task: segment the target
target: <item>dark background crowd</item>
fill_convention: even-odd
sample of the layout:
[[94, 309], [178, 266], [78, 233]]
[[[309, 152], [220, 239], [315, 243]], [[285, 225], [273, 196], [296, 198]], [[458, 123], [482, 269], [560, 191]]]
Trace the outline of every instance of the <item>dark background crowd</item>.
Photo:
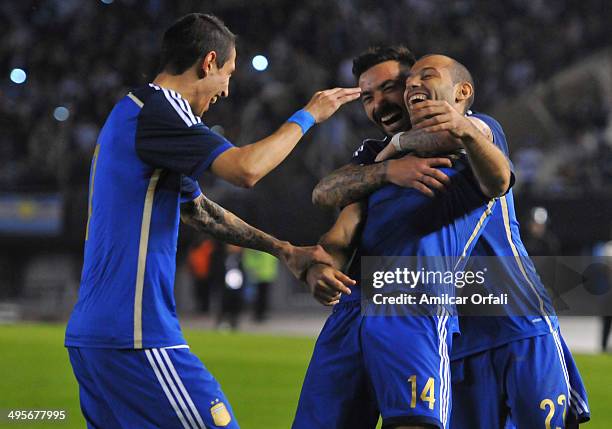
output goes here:
[[[495, 115], [506, 129], [517, 174], [516, 194], [519, 207], [527, 218], [535, 204], [544, 206], [563, 251], [575, 254], [611, 238], [612, 185], [612, 8], [606, 0], [510, 0], [506, 1], [380, 0], [307, 0], [300, 2], [273, 0], [166, 1], [162, 0], [25, 0], [1, 2], [0, 83], [0, 197], [7, 199], [54, 194], [61, 207], [61, 227], [54, 233], [11, 232], [10, 225], [0, 232], [0, 269], [14, 294], [22, 277], [13, 269], [38, 251], [59, 251], [80, 259], [85, 224], [90, 160], [98, 132], [112, 106], [129, 89], [151, 81], [156, 75], [161, 32], [180, 16], [193, 11], [215, 13], [239, 36], [237, 70], [230, 84], [230, 97], [215, 104], [202, 120], [239, 146], [256, 140], [273, 131], [318, 90], [336, 86], [353, 86], [352, 57], [373, 44], [404, 43], [418, 55], [434, 52], [455, 56], [471, 70], [476, 80], [476, 109]], [[288, 160], [251, 190], [241, 190], [205, 175], [200, 182], [205, 193], [255, 225], [278, 236], [302, 244], [314, 243], [331, 222], [334, 214], [312, 207], [310, 194], [318, 179], [345, 163], [364, 137], [377, 137], [380, 133], [370, 125], [357, 101], [324, 124], [311, 130]], [[260, 53], [270, 61], [266, 71], [255, 71], [250, 59]], [[17, 67], [28, 76], [21, 85], [8, 78]], [[190, 245], [189, 233], [183, 235], [182, 249]]]

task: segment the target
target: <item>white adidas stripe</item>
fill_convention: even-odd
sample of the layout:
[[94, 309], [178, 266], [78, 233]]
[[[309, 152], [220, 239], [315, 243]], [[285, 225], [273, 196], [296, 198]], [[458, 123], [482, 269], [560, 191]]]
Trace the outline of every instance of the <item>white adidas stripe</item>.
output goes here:
[[178, 374], [166, 350], [162, 348], [161, 353], [162, 355], [182, 394], [190, 408], [201, 428], [206, 428], [202, 418], [197, 409]]
[[576, 398], [585, 412], [590, 412], [590, 411], [586, 402], [577, 391], [573, 388], [572, 388], [570, 384], [570, 389], [572, 394], [572, 398]]
[[201, 122], [200, 118], [194, 115], [188, 102], [183, 98], [179, 94], [172, 90], [170, 90], [170, 94], [171, 94], [173, 98], [177, 100], [180, 106], [183, 110], [188, 116], [194, 124], [200, 123]]
[[152, 352], [155, 358], [158, 365], [161, 370], [170, 389], [181, 408], [181, 410], [187, 418], [192, 427], [196, 429], [200, 427], [195, 421], [183, 399], [179, 392], [175, 383], [172, 377], [163, 362], [159, 352], [157, 349], [152, 349]]
[[[443, 358], [442, 343], [441, 339], [440, 318], [441, 317], [438, 313], [438, 323], [437, 330], [439, 343], [438, 347], [438, 351], [440, 358], [439, 370], [440, 386], [440, 398], [442, 398], [444, 393], [444, 371], [443, 364], [444, 366]], [[443, 414], [444, 416], [443, 407], [443, 403], [441, 400], [440, 404], [439, 413], [440, 420], [444, 426], [444, 421]]]
[[567, 390], [567, 400], [569, 401], [571, 394], [571, 387], [569, 378], [569, 374], [566, 366], [564, 354], [560, 339], [558, 335], [558, 331], [553, 331], [553, 339], [555, 343], [557, 350], [558, 357], [559, 357], [562, 368]]
[[583, 409], [580, 406], [576, 401], [574, 397], [570, 394], [569, 405], [571, 409], [573, 409], [576, 415], [579, 415], [583, 413]]
[[185, 419], [184, 415], [180, 411], [161, 374], [155, 363], [150, 351], [148, 348], [145, 352], [147, 358], [167, 398], [182, 424], [185, 429], [192, 429], [192, 428]]
[[446, 341], [448, 333], [448, 323], [449, 317], [446, 313], [442, 325], [442, 332], [443, 334], [441, 339], [442, 343], [443, 355], [444, 366], [445, 380], [445, 390], [444, 395], [442, 399], [444, 408], [444, 419], [442, 422], [444, 428], [446, 428], [449, 422], [449, 410], [451, 389], [450, 374], [450, 361], [449, 357], [447, 341]]
[[165, 97], [169, 102], [173, 108], [185, 123], [188, 126], [190, 126], [195, 125], [194, 124], [183, 110], [179, 105], [177, 101], [172, 97], [167, 89], [161, 88], [163, 89], [161, 89]]
[[440, 420], [445, 428], [447, 426], [449, 399], [450, 401], [450, 380], [449, 363], [448, 348], [446, 342], [447, 330], [446, 323], [448, 320], [448, 315], [443, 308], [438, 310], [438, 324], [437, 328], [439, 341], [440, 366], [439, 370], [440, 382]]
[[189, 104], [181, 95], [174, 91], [169, 89], [163, 88], [153, 83], [149, 83], [149, 86], [159, 91], [162, 91], [165, 97], [177, 113], [185, 123], [189, 126], [195, 125], [201, 123], [201, 117], [194, 115]]

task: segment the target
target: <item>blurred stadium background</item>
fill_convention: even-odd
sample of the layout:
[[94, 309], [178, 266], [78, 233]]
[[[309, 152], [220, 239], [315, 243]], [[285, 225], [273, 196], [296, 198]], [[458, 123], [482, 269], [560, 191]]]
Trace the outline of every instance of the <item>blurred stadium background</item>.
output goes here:
[[[534, 229], [533, 247], [549, 254], [588, 255], [610, 252], [612, 220], [612, 6], [606, 0], [509, 0], [505, 2], [421, 0], [306, 0], [299, 2], [276, 0], [171, 1], [157, 0], [25, 0], [0, 2], [0, 127], [0, 322], [1, 367], [0, 408], [69, 408], [74, 427], [82, 426], [76, 402], [76, 388], [62, 344], [62, 325], [77, 296], [86, 216], [88, 171], [97, 133], [112, 105], [131, 88], [154, 79], [162, 30], [185, 13], [200, 11], [218, 14], [239, 37], [237, 71], [230, 85], [230, 97], [215, 105], [203, 120], [240, 146], [271, 132], [318, 90], [339, 85], [352, 86], [351, 59], [362, 50], [376, 43], [404, 43], [418, 55], [433, 52], [445, 53], [461, 60], [474, 74], [477, 89], [474, 109], [492, 114], [504, 125], [517, 175], [515, 192], [526, 235], [529, 223], [546, 224], [545, 234]], [[194, 349], [222, 382], [245, 427], [288, 427], [314, 339], [327, 313], [284, 270], [271, 267], [269, 274], [253, 273], [242, 265], [250, 281], [228, 291], [224, 268], [233, 251], [206, 241], [185, 228], [180, 235], [176, 300]], [[357, 103], [351, 104], [326, 123], [311, 130], [288, 160], [251, 190], [241, 190], [207, 175], [200, 180], [207, 195], [258, 227], [297, 244], [313, 244], [332, 222], [334, 215], [311, 206], [311, 190], [320, 178], [346, 162], [363, 137], [378, 137]], [[577, 358], [590, 390], [594, 421], [588, 427], [609, 428], [612, 424], [610, 407], [612, 356], [583, 354]], [[567, 340], [575, 352], [592, 354], [600, 350], [598, 318], [574, 318], [561, 321]], [[230, 320], [218, 320], [224, 296], [239, 297], [241, 306], [228, 309]], [[219, 324], [235, 326], [235, 315], [244, 334], [209, 332]], [[257, 286], [259, 274], [273, 284], [262, 298]], [[251, 318], [250, 307], [258, 308], [258, 299], [268, 302], [262, 313]]]

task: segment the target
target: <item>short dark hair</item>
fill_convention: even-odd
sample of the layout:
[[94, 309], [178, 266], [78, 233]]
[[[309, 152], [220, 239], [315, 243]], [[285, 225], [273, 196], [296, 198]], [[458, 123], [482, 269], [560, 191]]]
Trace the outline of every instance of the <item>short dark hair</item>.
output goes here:
[[472, 105], [474, 101], [475, 93], [475, 86], [473, 78], [471, 74], [467, 68], [461, 63], [454, 59], [450, 67], [450, 71], [453, 82], [453, 84], [468, 82], [472, 85], [473, 90], [472, 94], [468, 100], [466, 100], [465, 108], [466, 112]]
[[198, 60], [202, 58], [211, 51], [215, 51], [217, 55], [216, 60], [217, 67], [222, 67], [228, 59], [236, 41], [236, 37], [224, 24], [220, 19], [213, 15], [200, 13], [192, 13], [182, 17], [166, 30], [163, 36], [160, 63], [160, 69], [173, 74], [180, 74], [187, 70]]
[[393, 60], [398, 62], [403, 66], [410, 68], [415, 62], [415, 56], [408, 48], [403, 45], [395, 45], [391, 46], [378, 46], [372, 47], [363, 52], [353, 59], [353, 63], [352, 72], [355, 78], [359, 79], [360, 75], [372, 67], [380, 63]]

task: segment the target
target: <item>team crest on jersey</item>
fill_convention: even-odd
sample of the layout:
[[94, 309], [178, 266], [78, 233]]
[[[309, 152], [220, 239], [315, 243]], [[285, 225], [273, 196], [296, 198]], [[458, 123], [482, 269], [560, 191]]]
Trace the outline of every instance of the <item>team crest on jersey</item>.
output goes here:
[[213, 421], [216, 426], [227, 426], [231, 421], [231, 417], [224, 403], [219, 401], [217, 398], [214, 405], [210, 409], [211, 414]]

